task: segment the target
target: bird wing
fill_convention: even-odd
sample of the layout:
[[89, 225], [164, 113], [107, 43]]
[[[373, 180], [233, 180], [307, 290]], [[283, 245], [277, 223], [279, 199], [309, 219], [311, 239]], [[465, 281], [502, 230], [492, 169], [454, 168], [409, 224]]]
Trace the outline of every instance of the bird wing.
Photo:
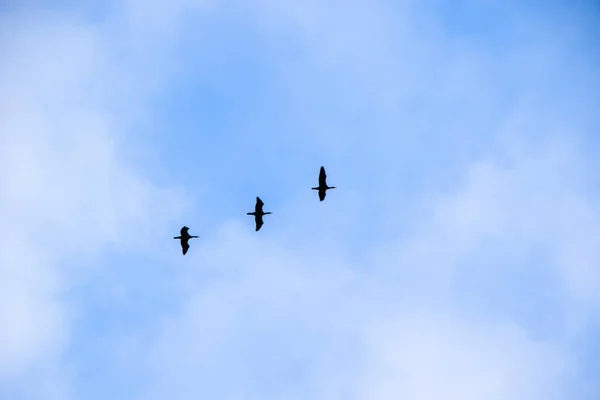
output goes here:
[[181, 241], [182, 252], [184, 256], [186, 254], [190, 246], [189, 245], [187, 237], [186, 239], [182, 238]]
[[188, 230], [190, 229], [186, 226], [184, 226], [182, 227], [180, 232], [182, 236], [184, 236], [188, 235]]
[[262, 200], [258, 197], [256, 199], [255, 212], [262, 212], [262, 208], [264, 204]]
[[324, 167], [322, 166], [320, 170], [319, 179], [319, 186], [324, 187], [326, 187], [326, 175]]
[[318, 192], [319, 197], [320, 201], [323, 201], [325, 199], [326, 195], [326, 190], [324, 189], [320, 189]]
[[258, 215], [258, 213], [255, 217], [256, 231], [257, 231], [262, 227], [263, 223], [262, 215]]

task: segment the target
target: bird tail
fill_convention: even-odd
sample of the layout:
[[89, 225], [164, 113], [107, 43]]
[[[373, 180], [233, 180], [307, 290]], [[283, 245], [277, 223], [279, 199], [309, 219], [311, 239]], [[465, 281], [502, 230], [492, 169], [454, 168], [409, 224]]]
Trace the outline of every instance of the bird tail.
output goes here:
[[247, 215], [255, 215], [255, 212], [248, 212]]
[[181, 239], [181, 236], [176, 236], [178, 237], [173, 237], [173, 239]]
[[197, 238], [200, 236], [190, 236], [190, 238]]
[[312, 187], [314, 188], [310, 188], [313, 190], [319, 190], [319, 187]]

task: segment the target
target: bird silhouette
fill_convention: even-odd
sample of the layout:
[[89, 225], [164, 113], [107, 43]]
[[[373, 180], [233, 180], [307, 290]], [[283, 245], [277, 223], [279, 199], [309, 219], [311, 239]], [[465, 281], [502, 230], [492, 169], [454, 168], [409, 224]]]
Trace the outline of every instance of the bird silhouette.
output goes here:
[[198, 236], [190, 236], [188, 232], [189, 228], [185, 226], [183, 226], [180, 232], [180, 236], [177, 236], [172, 239], [180, 239], [182, 250], [183, 255], [185, 255], [190, 247], [188, 241], [192, 238], [198, 238]]
[[323, 166], [322, 165], [320, 169], [319, 180], [319, 186], [317, 187], [313, 187], [312, 190], [318, 190], [318, 193], [320, 201], [322, 201], [326, 198], [326, 190], [336, 188], [335, 186], [327, 186], [326, 179], [326, 175], [325, 170]]
[[262, 200], [258, 197], [256, 197], [256, 201], [255, 210], [256, 211], [247, 213], [247, 215], [254, 215], [255, 217], [256, 231], [258, 231], [261, 227], [263, 225], [263, 221], [262, 216], [267, 214], [271, 214], [271, 212], [263, 212], [263, 206], [264, 204]]

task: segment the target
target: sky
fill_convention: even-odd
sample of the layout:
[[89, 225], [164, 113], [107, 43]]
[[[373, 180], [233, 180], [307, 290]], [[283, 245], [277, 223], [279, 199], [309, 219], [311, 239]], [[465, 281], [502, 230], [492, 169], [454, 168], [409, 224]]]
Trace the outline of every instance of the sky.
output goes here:
[[[600, 114], [600, 5], [594, 0], [394, 0], [299, 1], [175, 0], [71, 1], [3, 0], [0, 9], [0, 398], [9, 400], [135, 399], [296, 400], [595, 400], [600, 398]], [[258, 195], [270, 212], [258, 233], [249, 213]], [[319, 203], [314, 187], [322, 164], [334, 189]], [[184, 224], [197, 236], [185, 257], [174, 237]]]

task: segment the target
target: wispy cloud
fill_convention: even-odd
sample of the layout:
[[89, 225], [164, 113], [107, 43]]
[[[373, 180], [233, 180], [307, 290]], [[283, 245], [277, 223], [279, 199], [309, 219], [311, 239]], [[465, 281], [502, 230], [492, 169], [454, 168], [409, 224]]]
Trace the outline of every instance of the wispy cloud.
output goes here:
[[[586, 353], [597, 329], [600, 280], [600, 218], [596, 150], [597, 57], [589, 44], [594, 28], [581, 9], [552, 5], [542, 10], [507, 2], [457, 2], [453, 8], [434, 2], [357, 2], [290, 2], [131, 2], [109, 5], [100, 20], [66, 11], [5, 16], [0, 51], [8, 61], [0, 66], [1, 240], [0, 298], [1, 309], [0, 362], [0, 394], [13, 398], [65, 398], [368, 399], [550, 399], [595, 398], [598, 354]], [[273, 214], [258, 234], [244, 213], [261, 193]], [[337, 189], [321, 204], [310, 190], [323, 163]], [[171, 237], [185, 222], [201, 237], [183, 258]]]
[[[122, 76], [113, 68], [105, 68], [112, 53], [106, 51], [106, 39], [98, 28], [84, 23], [77, 16], [59, 13], [41, 12], [30, 15], [17, 13], [3, 15], [1, 52], [5, 61], [0, 68], [0, 137], [1, 235], [1, 285], [0, 375], [2, 396], [8, 398], [63, 398], [69, 394], [67, 383], [70, 374], [61, 362], [61, 353], [69, 343], [74, 317], [74, 306], [65, 302], [65, 294], [84, 277], [91, 263], [89, 257], [95, 257], [110, 245], [127, 246], [133, 243], [149, 249], [136, 235], [149, 240], [148, 231], [165, 229], [169, 221], [184, 207], [176, 192], [155, 186], [123, 159], [122, 135], [134, 126], [115, 99], [108, 108], [106, 96], [121, 92]], [[143, 82], [133, 81], [130, 87], [143, 87]]]

